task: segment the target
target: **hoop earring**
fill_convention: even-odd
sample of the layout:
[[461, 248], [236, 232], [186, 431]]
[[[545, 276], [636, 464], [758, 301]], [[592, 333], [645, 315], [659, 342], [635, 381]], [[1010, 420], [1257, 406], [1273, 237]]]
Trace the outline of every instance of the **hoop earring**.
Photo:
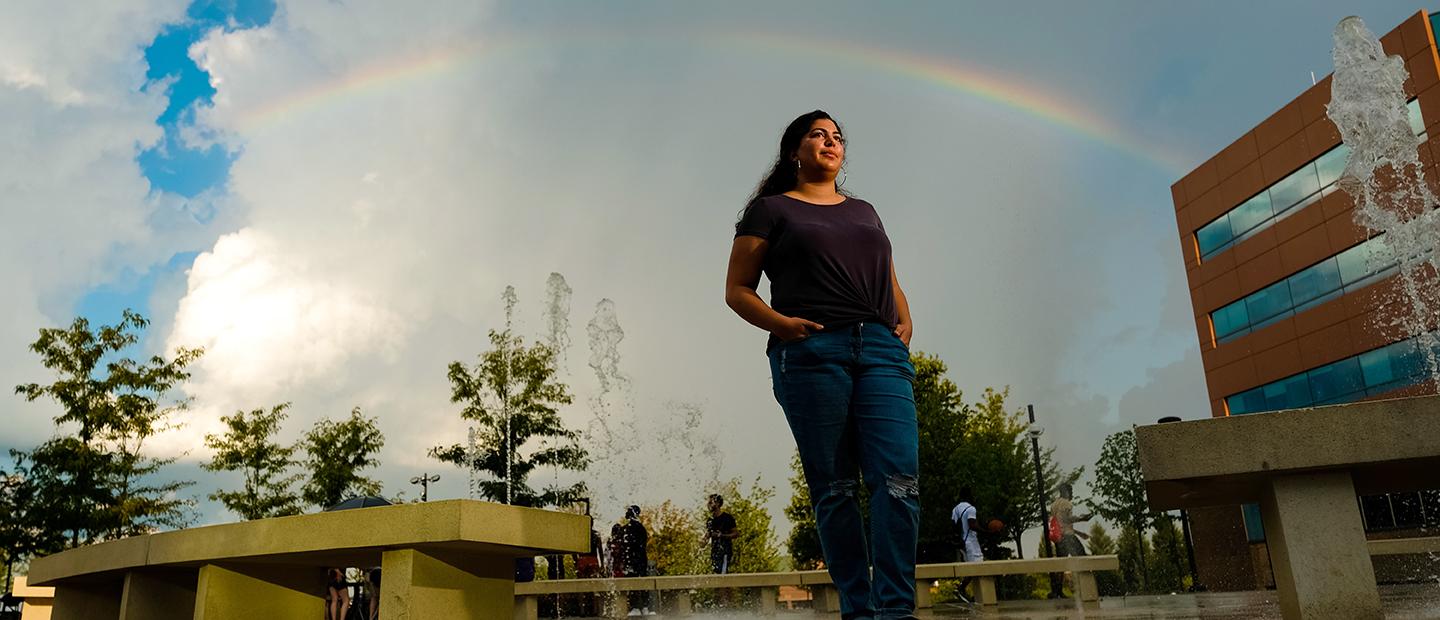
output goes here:
[[849, 174], [842, 168], [840, 181], [836, 185], [836, 189], [842, 188]]

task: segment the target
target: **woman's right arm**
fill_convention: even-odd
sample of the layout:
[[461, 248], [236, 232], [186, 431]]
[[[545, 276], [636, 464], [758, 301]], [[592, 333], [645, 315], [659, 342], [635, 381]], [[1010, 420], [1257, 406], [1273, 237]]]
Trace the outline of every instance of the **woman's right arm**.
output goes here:
[[743, 234], [734, 239], [727, 272], [725, 297], [727, 305], [742, 318], [751, 324], [775, 335], [782, 340], [792, 340], [804, 337], [811, 332], [823, 329], [818, 323], [804, 319], [784, 316], [771, 308], [760, 297], [756, 291], [762, 272], [764, 258], [768, 247], [768, 241], [762, 238]]

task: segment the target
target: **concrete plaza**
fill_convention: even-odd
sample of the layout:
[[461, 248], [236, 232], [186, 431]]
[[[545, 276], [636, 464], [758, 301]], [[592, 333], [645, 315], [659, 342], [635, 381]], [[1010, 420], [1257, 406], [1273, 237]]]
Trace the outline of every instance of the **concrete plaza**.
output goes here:
[[[1070, 620], [1074, 619], [1119, 620], [1159, 619], [1172, 620], [1234, 620], [1281, 619], [1279, 596], [1273, 591], [1245, 592], [1111, 597], [1103, 598], [1098, 609], [1082, 610], [1071, 601], [1003, 601], [996, 612], [983, 612], [974, 607], [942, 603], [929, 610], [920, 610], [915, 614], [922, 619], [972, 618], [990, 620]], [[1382, 606], [1387, 620], [1403, 620], [1440, 619], [1440, 584], [1404, 584], [1379, 587]], [[782, 610], [776, 616], [765, 616], [743, 611], [716, 613], [702, 611], [683, 617], [689, 620], [832, 620], [836, 614], [815, 613], [807, 609]], [[675, 616], [657, 615], [646, 618], [664, 619]]]

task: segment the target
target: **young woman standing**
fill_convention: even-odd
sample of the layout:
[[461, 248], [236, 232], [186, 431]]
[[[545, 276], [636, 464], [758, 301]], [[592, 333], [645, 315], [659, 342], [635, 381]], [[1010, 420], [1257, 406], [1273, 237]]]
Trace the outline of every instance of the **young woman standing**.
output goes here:
[[[774, 392], [794, 435], [811, 495], [820, 541], [830, 575], [840, 594], [842, 618], [911, 618], [915, 596], [915, 557], [918, 528], [918, 435], [908, 347], [912, 330], [908, 304], [895, 276], [890, 241], [872, 204], [842, 192], [835, 180], [845, 164], [846, 145], [839, 124], [819, 109], [795, 119], [783, 133], [773, 169], [760, 183], [736, 226], [726, 283], [726, 304], [747, 321], [771, 334], [767, 346]], [[862, 477], [870, 493], [870, 540], [867, 544], [856, 494]], [[770, 279], [772, 298], [768, 306], [755, 291], [762, 274]]]

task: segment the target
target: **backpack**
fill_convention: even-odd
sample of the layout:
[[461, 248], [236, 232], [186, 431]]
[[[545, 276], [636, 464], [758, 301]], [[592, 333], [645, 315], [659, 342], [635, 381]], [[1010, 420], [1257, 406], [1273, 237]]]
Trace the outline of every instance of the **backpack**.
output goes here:
[[1057, 516], [1051, 516], [1049, 522], [1047, 530], [1047, 537], [1050, 542], [1057, 543], [1062, 539], [1062, 532], [1060, 523]]

